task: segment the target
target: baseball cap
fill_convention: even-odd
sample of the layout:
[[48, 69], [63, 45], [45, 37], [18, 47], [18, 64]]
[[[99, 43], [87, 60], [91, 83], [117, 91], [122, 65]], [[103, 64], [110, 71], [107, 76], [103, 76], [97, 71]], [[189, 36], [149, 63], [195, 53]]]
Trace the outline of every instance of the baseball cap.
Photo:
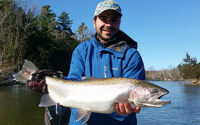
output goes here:
[[103, 1], [99, 3], [98, 4], [95, 10], [95, 12], [94, 16], [97, 16], [103, 12], [107, 10], [113, 10], [117, 12], [121, 15], [122, 15], [120, 6], [119, 5], [119, 4], [112, 0], [107, 0]]

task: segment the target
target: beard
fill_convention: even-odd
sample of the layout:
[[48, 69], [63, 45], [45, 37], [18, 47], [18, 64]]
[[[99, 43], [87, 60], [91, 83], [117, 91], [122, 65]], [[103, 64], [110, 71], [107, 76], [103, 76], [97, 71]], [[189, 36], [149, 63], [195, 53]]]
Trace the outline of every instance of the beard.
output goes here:
[[[101, 41], [107, 42], [113, 40], [114, 37], [115, 39], [116, 34], [118, 31], [116, 28], [112, 27], [108, 28], [100, 28], [100, 31], [96, 31], [97, 38]], [[104, 37], [102, 34], [102, 32], [105, 30], [110, 30], [111, 34], [106, 36], [108, 36], [108, 38]], [[114, 34], [113, 35], [113, 33], [114, 33]]]

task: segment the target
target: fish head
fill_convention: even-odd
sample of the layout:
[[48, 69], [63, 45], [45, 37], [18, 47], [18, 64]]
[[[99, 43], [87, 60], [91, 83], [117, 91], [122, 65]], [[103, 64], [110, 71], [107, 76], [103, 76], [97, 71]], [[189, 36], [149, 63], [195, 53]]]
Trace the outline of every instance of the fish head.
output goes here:
[[162, 106], [170, 103], [170, 101], [161, 100], [161, 98], [165, 95], [169, 93], [170, 92], [166, 89], [156, 85], [149, 83], [143, 83], [140, 85], [136, 85], [138, 86], [133, 87], [132, 91], [130, 93], [129, 101], [135, 105], [137, 106], [144, 107], [160, 107]]

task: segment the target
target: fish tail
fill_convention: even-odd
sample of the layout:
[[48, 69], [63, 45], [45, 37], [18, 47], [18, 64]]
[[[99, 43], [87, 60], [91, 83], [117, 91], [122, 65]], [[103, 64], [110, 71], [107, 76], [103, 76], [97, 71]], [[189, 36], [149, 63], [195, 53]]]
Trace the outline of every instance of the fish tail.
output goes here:
[[52, 100], [48, 93], [46, 94], [45, 94], [41, 97], [41, 101], [40, 102], [39, 107], [46, 107], [53, 106], [57, 104], [56, 102]]
[[27, 80], [31, 80], [32, 76], [32, 74], [38, 70], [38, 69], [32, 62], [25, 59], [24, 63], [21, 70], [19, 72], [12, 74], [10, 80], [13, 80], [18, 81], [24, 83], [28, 82], [27, 81]]

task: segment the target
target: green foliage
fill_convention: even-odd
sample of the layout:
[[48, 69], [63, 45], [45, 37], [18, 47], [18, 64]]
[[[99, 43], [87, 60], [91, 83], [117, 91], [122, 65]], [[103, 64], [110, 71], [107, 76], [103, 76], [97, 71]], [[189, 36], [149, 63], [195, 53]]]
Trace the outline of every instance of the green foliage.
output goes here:
[[62, 32], [63, 31], [67, 33], [68, 35], [72, 35], [73, 33], [71, 29], [72, 20], [69, 19], [69, 14], [65, 12], [62, 12], [60, 16], [58, 18], [58, 26], [57, 27], [58, 31]]
[[71, 29], [72, 20], [69, 19], [68, 13], [64, 12], [58, 17], [56, 19], [56, 14], [51, 10], [49, 5], [47, 6], [43, 6], [40, 14], [35, 16], [35, 14], [32, 10], [25, 11], [14, 2], [16, 1], [8, 0], [2, 0], [0, 3], [0, 64], [1, 65], [4, 63], [20, 66], [24, 61], [24, 59], [28, 59], [37, 65], [40, 69], [45, 68], [49, 68], [62, 71], [65, 75], [68, 71], [71, 58], [72, 52], [78, 43], [77, 40], [73, 39], [71, 36], [73, 33]]
[[178, 67], [181, 72], [182, 77], [185, 79], [200, 79], [200, 63], [198, 63], [196, 58], [190, 57], [191, 56], [187, 53], [186, 52], [186, 56], [183, 60], [183, 63], [178, 66]]

